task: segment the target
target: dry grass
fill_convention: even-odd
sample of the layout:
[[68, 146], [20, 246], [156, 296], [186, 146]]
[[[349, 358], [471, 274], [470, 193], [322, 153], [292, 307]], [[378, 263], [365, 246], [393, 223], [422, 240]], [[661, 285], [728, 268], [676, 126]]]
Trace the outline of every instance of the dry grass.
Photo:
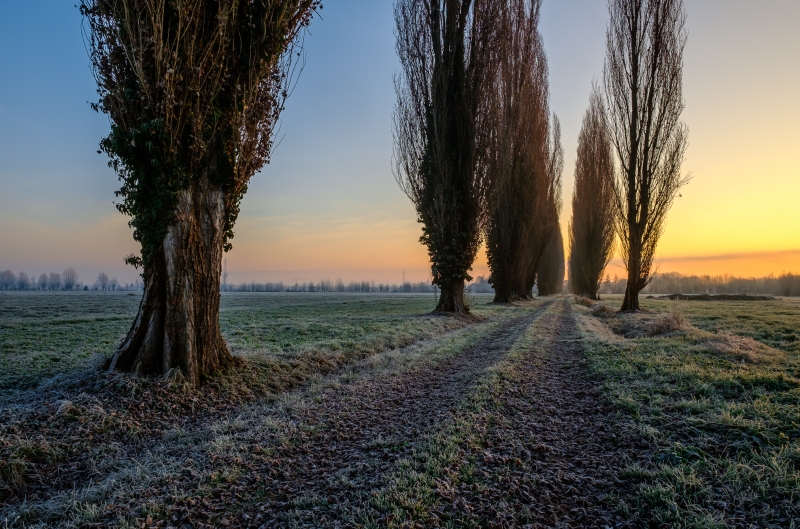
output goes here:
[[580, 296], [576, 298], [576, 303], [583, 306], [590, 307], [594, 305], [595, 301], [589, 298], [582, 296]]
[[[632, 461], [622, 476], [631, 487], [620, 489], [618, 501], [624, 516], [636, 527], [676, 527], [706, 529], [729, 527], [798, 527], [800, 504], [796, 491], [800, 490], [800, 349], [800, 300], [760, 301], [691, 301], [680, 305], [683, 318], [664, 313], [676, 302], [646, 298], [641, 305], [648, 311], [605, 319], [582, 315], [581, 327], [588, 344], [586, 352], [593, 375], [602, 380], [604, 398], [618, 413], [615, 420], [619, 442], [642, 451], [642, 456]], [[647, 332], [649, 324], [667, 332], [650, 337]], [[598, 327], [613, 328], [618, 335], [612, 339]], [[690, 322], [678, 331], [681, 320]]]
[[777, 362], [784, 361], [787, 353], [766, 345], [748, 337], [738, 335], [728, 331], [724, 331], [714, 334], [704, 344], [709, 351], [725, 358], [732, 358], [738, 361], [754, 364]]
[[659, 313], [647, 323], [647, 332], [648, 336], [654, 336], [663, 335], [675, 331], [685, 330], [691, 327], [688, 321], [681, 310], [676, 307], [672, 307], [669, 313]]
[[601, 304], [597, 304], [592, 312], [593, 315], [600, 318], [609, 318], [614, 316], [618, 312], [611, 307], [607, 305]]

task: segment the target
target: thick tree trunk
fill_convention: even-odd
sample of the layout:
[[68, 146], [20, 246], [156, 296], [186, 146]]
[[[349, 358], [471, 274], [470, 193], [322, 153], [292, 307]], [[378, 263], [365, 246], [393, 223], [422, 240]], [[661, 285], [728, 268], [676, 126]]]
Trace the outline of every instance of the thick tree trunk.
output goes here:
[[627, 285], [621, 311], [636, 311], [640, 310], [638, 295], [642, 287], [640, 286], [641, 264], [641, 252], [639, 244], [631, 244], [629, 252], [628, 273]]
[[440, 285], [441, 293], [435, 312], [443, 312], [464, 314], [468, 312], [468, 308], [465, 303], [464, 298], [464, 292], [465, 286], [463, 280], [447, 285]]
[[155, 259], [146, 267], [144, 275], [144, 291], [138, 314], [129, 332], [112, 359], [110, 369], [145, 374], [164, 374], [174, 368], [179, 368], [191, 384], [198, 384], [204, 376], [210, 375], [235, 363], [221, 333], [219, 322], [220, 283], [225, 219], [225, 204], [223, 191], [204, 178], [187, 189], [180, 192], [175, 222], [169, 228], [161, 250]]
[[507, 276], [503, 275], [500, 281], [496, 281], [493, 287], [495, 291], [495, 295], [493, 301], [495, 303], [509, 303], [517, 300], [518, 296], [516, 295], [512, 286], [509, 282]]
[[598, 287], [599, 286], [595, 285], [585, 294], [585, 298], [586, 297], [593, 300], [598, 300], [600, 299], [598, 295]]

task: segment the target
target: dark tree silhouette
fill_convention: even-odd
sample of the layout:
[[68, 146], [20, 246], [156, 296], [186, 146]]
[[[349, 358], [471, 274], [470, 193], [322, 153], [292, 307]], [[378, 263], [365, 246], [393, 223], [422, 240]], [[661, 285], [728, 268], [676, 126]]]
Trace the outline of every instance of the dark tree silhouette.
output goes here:
[[569, 272], [570, 289], [575, 294], [598, 300], [598, 290], [605, 268], [613, 257], [615, 232], [614, 227], [614, 164], [612, 144], [604, 121], [605, 111], [600, 92], [595, 88], [591, 94], [589, 107], [585, 113], [578, 141], [575, 175], [575, 182], [572, 200], [572, 218], [569, 229], [570, 245]]
[[609, 130], [620, 167], [616, 188], [617, 230], [620, 238], [621, 252], [627, 267], [628, 281], [621, 311], [639, 310], [638, 294], [649, 282], [657, 243], [664, 229], [667, 214], [679, 190], [689, 179], [681, 176], [680, 170], [687, 144], [688, 130], [679, 118], [684, 106], [682, 91], [683, 52], [686, 40], [685, 13], [682, 0], [610, 0], [604, 78]]
[[490, 103], [492, 130], [487, 159], [492, 185], [489, 196], [486, 235], [487, 254], [491, 275], [489, 280], [495, 291], [495, 302], [508, 302], [530, 296], [529, 280], [535, 271], [549, 232], [554, 173], [547, 170], [550, 159], [547, 63], [538, 26], [541, 0], [506, 0], [502, 6], [499, 25], [501, 29], [496, 51]]
[[234, 362], [219, 328], [219, 302], [222, 253], [229, 248], [241, 199], [252, 176], [269, 160], [273, 131], [296, 73], [298, 39], [318, 5], [318, 0], [182, 0], [82, 0], [81, 7], [87, 26], [87, 36], [100, 98], [97, 108], [110, 116], [112, 132], [100, 143], [121, 180], [119, 211], [130, 216], [135, 238], [141, 245], [141, 256], [130, 256], [127, 261], [143, 268], [144, 291], [138, 314], [128, 334], [111, 361], [110, 368], [148, 374], [180, 369], [192, 384]]
[[[564, 161], [563, 148], [561, 142], [561, 132], [560, 123], [557, 117], [553, 115], [551, 131], [546, 151], [547, 155], [546, 171], [547, 177], [547, 192], [544, 206], [539, 209], [537, 215], [537, 228], [531, 232], [531, 239], [528, 243], [530, 258], [523, 284], [523, 288], [518, 294], [518, 298], [525, 299], [530, 297], [534, 284], [538, 282], [537, 275], [544, 258], [544, 254], [553, 237], [557, 236], [561, 239], [559, 218], [562, 206], [561, 197], [561, 179], [563, 171]], [[563, 240], [561, 244], [563, 253]]]
[[62, 275], [63, 281], [64, 289], [69, 291], [73, 289], [77, 285], [78, 279], [78, 275], [74, 268], [70, 267], [65, 269]]
[[561, 293], [563, 289], [565, 270], [565, 261], [563, 239], [560, 228], [556, 224], [547, 244], [541, 258], [541, 262], [537, 274], [537, 279], [536, 283], [538, 290], [539, 296], [549, 296]]
[[796, 285], [798, 276], [790, 272], [791, 273], [782, 272], [778, 277], [778, 281], [782, 295], [788, 297], [792, 295], [792, 292], [796, 292]]
[[397, 99], [394, 115], [395, 176], [400, 186], [414, 204], [423, 233], [420, 240], [427, 248], [431, 262], [432, 281], [441, 291], [436, 311], [464, 313], [468, 310], [464, 302], [464, 288], [481, 241], [487, 191], [489, 185], [484, 156], [488, 132], [487, 87], [491, 66], [492, 45], [496, 38], [499, 0], [398, 0], [395, 5], [396, 47], [401, 65], [401, 73], [395, 80]]

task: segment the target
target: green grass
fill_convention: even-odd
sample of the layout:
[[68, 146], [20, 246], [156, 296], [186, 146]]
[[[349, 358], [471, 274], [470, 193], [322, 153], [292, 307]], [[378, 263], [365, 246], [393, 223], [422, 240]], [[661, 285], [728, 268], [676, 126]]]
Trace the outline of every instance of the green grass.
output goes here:
[[[635, 484], [629, 496], [620, 497], [620, 508], [643, 521], [671, 527], [800, 527], [800, 352], [794, 339], [788, 339], [800, 329], [800, 303], [792, 299], [765, 302], [677, 302], [694, 328], [663, 337], [626, 339], [595, 331], [598, 320], [580, 308], [592, 371], [603, 383], [604, 397], [616, 410], [624, 441], [640, 449], [643, 459], [630, 462], [625, 475]], [[740, 357], [715, 354], [709, 345], [714, 338], [709, 331], [748, 337], [785, 353], [746, 363]], [[667, 312], [676, 302], [643, 299], [644, 308], [659, 312]]]
[[[220, 317], [223, 333], [235, 355], [254, 360], [266, 360], [312, 354], [324, 362], [326, 357], [339, 357], [344, 350], [362, 355], [400, 346], [461, 326], [465, 322], [429, 315], [435, 304], [433, 295], [293, 293], [227, 293], [222, 296]], [[138, 308], [140, 294], [121, 292], [2, 292], [0, 296], [0, 391], [33, 387], [55, 375], [90, 368], [111, 355], [129, 328]], [[474, 299], [474, 313], [488, 315], [495, 309], [485, 303], [491, 299], [484, 296]]]
[[787, 351], [800, 353], [800, 298], [783, 298], [772, 301], [718, 301], [714, 302], [692, 301], [671, 301], [647, 299], [642, 300], [643, 308], [655, 311], [667, 311], [669, 306], [677, 304], [695, 327], [713, 332], [728, 331], [757, 340], [767, 345]]

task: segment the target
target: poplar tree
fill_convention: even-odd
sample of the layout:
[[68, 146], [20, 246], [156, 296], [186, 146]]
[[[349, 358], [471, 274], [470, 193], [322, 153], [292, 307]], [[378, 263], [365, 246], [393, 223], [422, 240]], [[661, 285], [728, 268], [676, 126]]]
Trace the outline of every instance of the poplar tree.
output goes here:
[[144, 293], [133, 325], [111, 361], [110, 368], [144, 374], [163, 374], [177, 368], [193, 384], [235, 362], [218, 326], [222, 253], [230, 249], [241, 200], [251, 177], [268, 161], [272, 146], [273, 131], [296, 73], [299, 39], [319, 4], [316, 0], [83, 0], [81, 6], [93, 68], [100, 98], [95, 108], [109, 115], [111, 132], [101, 143], [101, 151], [107, 154], [121, 181], [118, 209], [129, 217], [134, 239], [141, 244], [141, 254], [128, 257], [127, 262], [142, 269]]
[[569, 280], [572, 293], [598, 300], [598, 291], [604, 270], [613, 257], [615, 233], [614, 186], [614, 163], [612, 145], [605, 123], [605, 110], [600, 92], [595, 88], [591, 94], [589, 107], [584, 116], [578, 142], [575, 172], [575, 181], [572, 202], [572, 217], [569, 228], [570, 253], [569, 262]]
[[421, 242], [426, 246], [431, 263], [432, 282], [441, 288], [436, 311], [462, 313], [469, 310], [464, 301], [465, 281], [472, 279], [469, 273], [480, 246], [485, 218], [487, 192], [490, 186], [485, 157], [487, 140], [491, 131], [488, 104], [493, 47], [496, 40], [499, 0], [398, 0], [395, 5], [396, 47], [401, 66], [396, 82], [397, 101], [394, 114], [395, 178], [414, 205], [422, 230]]
[[684, 25], [686, 17], [682, 0], [610, 0], [605, 62], [603, 75], [607, 113], [607, 121], [618, 164], [615, 198], [616, 222], [622, 256], [627, 268], [627, 285], [621, 311], [639, 311], [639, 293], [650, 281], [657, 243], [663, 232], [667, 214], [680, 189], [689, 179], [681, 176], [681, 167], [688, 140], [688, 129], [679, 119], [685, 104], [682, 93], [683, 54], [687, 36]]

